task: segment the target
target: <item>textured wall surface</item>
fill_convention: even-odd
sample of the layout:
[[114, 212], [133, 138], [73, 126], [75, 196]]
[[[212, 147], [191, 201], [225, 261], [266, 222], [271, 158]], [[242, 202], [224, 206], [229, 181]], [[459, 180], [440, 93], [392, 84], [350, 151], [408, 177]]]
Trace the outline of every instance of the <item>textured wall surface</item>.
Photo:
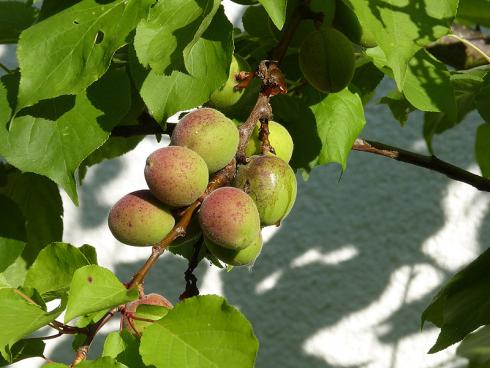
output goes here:
[[[296, 206], [281, 227], [267, 229], [267, 242], [253, 270], [235, 269], [227, 274], [205, 263], [197, 268], [201, 292], [223, 294], [251, 320], [261, 343], [256, 367], [310, 367], [427, 368], [463, 366], [463, 361], [454, 358], [454, 348], [434, 355], [426, 355], [438, 332], [429, 326], [420, 332], [420, 314], [444, 280], [487, 248], [490, 236], [489, 195], [435, 173], [366, 153], [352, 152], [347, 170], [341, 177], [338, 166], [333, 165], [316, 169], [307, 183], [298, 176], [299, 190]], [[128, 280], [149, 254], [149, 250], [122, 245], [112, 238], [105, 222], [110, 206], [127, 192], [146, 187], [143, 176], [144, 161], [150, 152], [164, 144], [147, 137], [133, 152], [90, 169], [80, 192], [80, 207], [75, 208], [63, 192], [65, 211], [65, 241], [78, 245], [86, 243], [96, 246], [100, 264], [113, 269], [122, 280]], [[384, 106], [376, 104], [376, 97], [366, 111], [368, 123], [361, 136], [425, 153], [425, 145], [421, 138], [422, 116], [415, 113], [404, 128], [400, 127]], [[463, 124], [435, 140], [435, 149], [441, 158], [478, 173], [473, 160], [473, 137], [480, 118], [471, 114]], [[164, 255], [145, 283], [147, 292], [160, 292], [175, 303], [185, 284], [183, 275], [187, 263], [176, 256]], [[72, 356], [70, 338], [59, 342], [49, 341], [47, 356], [54, 360], [69, 362]], [[104, 334], [119, 327], [116, 321], [110, 323], [98, 339], [92, 353], [98, 353]], [[0, 46], [0, 61], [13, 65], [12, 51]], [[42, 363], [34, 359], [18, 364], [14, 367], [37, 367]], [[385, 80], [381, 94], [393, 87]]]

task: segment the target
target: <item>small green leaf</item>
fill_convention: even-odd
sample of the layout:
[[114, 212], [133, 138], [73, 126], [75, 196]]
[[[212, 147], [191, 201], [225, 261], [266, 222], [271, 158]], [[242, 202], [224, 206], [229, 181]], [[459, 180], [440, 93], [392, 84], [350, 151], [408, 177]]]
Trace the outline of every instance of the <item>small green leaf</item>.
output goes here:
[[158, 74], [170, 74], [174, 69], [186, 73], [186, 67], [184, 63], [184, 58], [189, 51], [196, 43], [208, 27], [220, 5], [220, 0], [168, 0], [163, 2], [158, 2], [150, 11], [147, 19], [143, 19], [138, 25], [134, 41], [134, 46], [140, 63], [145, 67], [149, 67]]
[[481, 116], [486, 122], [490, 123], [490, 102], [489, 104], [490, 98], [490, 73], [489, 71], [483, 79], [483, 82], [480, 89], [477, 94], [475, 103], [478, 110]]
[[[47, 176], [64, 188], [76, 204], [78, 200], [74, 175], [76, 169], [87, 156], [107, 140], [111, 130], [125, 114], [130, 104], [130, 86], [128, 77], [123, 70], [110, 70], [104, 77], [84, 92], [76, 96], [62, 96], [52, 100], [46, 100], [30, 108], [24, 110], [12, 121], [9, 132], [4, 125], [0, 126], [0, 153], [10, 163], [23, 171], [28, 171]], [[0, 106], [2, 106], [2, 94], [0, 90]]]
[[0, 289], [0, 314], [2, 317], [2, 327], [0, 330], [0, 351], [5, 358], [9, 348], [16, 342], [25, 336], [48, 324], [61, 314], [64, 308], [64, 303], [54, 310], [50, 312], [46, 312], [41, 306], [29, 302], [19, 295], [19, 291], [10, 288]]
[[478, 129], [476, 134], [475, 151], [476, 160], [480, 167], [483, 176], [490, 178], [490, 123], [483, 123]]
[[0, 366], [2, 366], [14, 363], [24, 359], [35, 357], [42, 357], [44, 352], [45, 344], [42, 340], [36, 339], [24, 339], [17, 342], [10, 347], [6, 353], [7, 356], [4, 358], [0, 354]]
[[119, 354], [125, 350], [126, 345], [119, 332], [115, 331], [109, 334], [106, 338], [104, 344], [102, 353], [102, 357], [110, 357], [116, 359]]
[[490, 27], [490, 13], [488, 10], [490, 6], [490, 0], [460, 0], [459, 3], [457, 17], [463, 19], [485, 27]]
[[250, 324], [240, 312], [226, 302], [223, 298], [213, 295], [208, 295], [189, 298], [177, 304], [164, 318], [145, 329], [142, 336], [140, 350], [144, 363], [158, 368], [183, 367], [191, 368], [220, 367], [253, 367], [258, 349], [258, 343]]
[[280, 31], [283, 27], [285, 22], [286, 16], [287, 4], [287, 0], [258, 0], [263, 6], [266, 10], [274, 24]]
[[94, 265], [89, 265], [76, 270], [71, 281], [67, 309], [64, 320], [68, 322], [74, 318], [82, 315], [121, 305], [138, 298], [138, 291], [134, 289], [128, 290], [117, 278], [110, 270]]
[[79, 249], [69, 244], [63, 243], [53, 243], [43, 249], [27, 272], [26, 278], [24, 286], [34, 288], [40, 293], [44, 300], [48, 301], [60, 297], [68, 291], [74, 272], [78, 269], [91, 263]]
[[42, 368], [70, 368], [66, 365], [61, 363], [47, 363], [42, 366]]
[[362, 99], [363, 104], [366, 105], [374, 94], [376, 88], [384, 77], [384, 73], [379, 70], [374, 64], [373, 62], [366, 58], [361, 59], [363, 60], [356, 61], [356, 67], [355, 72], [353, 78], [351, 82], [351, 87], [355, 87], [358, 91]]
[[479, 327], [489, 323], [490, 307], [490, 250], [486, 250], [484, 253], [462, 270], [455, 275], [451, 279], [434, 298], [431, 303], [422, 314], [422, 323], [429, 321], [442, 329], [435, 344], [428, 353], [434, 353], [440, 351], [457, 342], [462, 340], [465, 336]]
[[89, 361], [89, 360], [81, 362], [82, 363], [77, 364], [77, 368], [127, 368], [127, 366], [122, 364], [118, 362], [114, 359], [110, 357], [103, 357], [93, 361]]
[[170, 75], [161, 75], [153, 71], [147, 71], [138, 62], [135, 56], [131, 54], [131, 71], [143, 99], [151, 115], [160, 122], [179, 111], [195, 107], [209, 100], [209, 96], [218, 88], [222, 86], [228, 77], [228, 71], [233, 51], [232, 26], [224, 14], [223, 8], [220, 7], [211, 23], [202, 36], [184, 56], [185, 67], [189, 74], [174, 70]]
[[444, 112], [452, 122], [457, 118], [457, 110], [453, 86], [450, 81], [450, 75], [445, 65], [433, 58], [424, 48], [415, 54], [409, 63], [403, 85], [402, 90], [406, 98], [413, 106], [422, 111]]
[[0, 44], [11, 43], [16, 43], [21, 32], [33, 24], [36, 19], [37, 11], [31, 5], [16, 1], [4, 1], [0, 3]]
[[126, 37], [136, 26], [140, 19], [145, 16], [153, 0], [118, 0], [110, 2], [99, 2], [95, 0], [84, 0], [34, 25], [21, 34], [17, 51], [21, 73], [21, 78], [17, 110], [23, 107], [30, 106], [41, 100], [47, 99], [69, 94], [78, 94], [104, 74], [108, 68], [113, 54], [117, 49], [124, 45]]

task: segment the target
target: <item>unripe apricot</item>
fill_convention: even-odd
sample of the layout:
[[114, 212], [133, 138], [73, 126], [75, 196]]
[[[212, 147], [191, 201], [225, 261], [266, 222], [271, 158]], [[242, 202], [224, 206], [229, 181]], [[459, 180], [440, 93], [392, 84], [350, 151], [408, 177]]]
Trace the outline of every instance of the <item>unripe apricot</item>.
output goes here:
[[176, 146], [171, 146], [158, 149], [149, 156], [146, 162], [144, 173], [146, 181], [150, 190], [154, 196], [162, 202], [170, 206], [175, 207], [187, 206], [194, 202], [197, 198], [203, 194], [208, 184], [209, 176], [207, 165], [200, 155], [188, 148]]
[[252, 198], [243, 191], [239, 189], [231, 187], [222, 187], [212, 192], [203, 200], [199, 214], [199, 219], [202, 231], [204, 236], [213, 242], [223, 247], [235, 250], [246, 248], [254, 243], [260, 231], [260, 220], [257, 208]]
[[305, 40], [301, 46], [299, 56], [299, 65], [307, 81], [316, 89], [323, 92], [338, 92], [347, 86], [350, 82], [354, 74], [355, 64], [354, 50], [352, 44], [345, 35], [333, 28], [323, 28], [310, 34]]
[[234, 55], [231, 62], [230, 66], [229, 75], [227, 80], [225, 84], [218, 90], [213, 93], [210, 97], [209, 104], [221, 110], [229, 107], [237, 103], [244, 93], [244, 89], [237, 90], [233, 89], [238, 82], [235, 77], [240, 71], [249, 71], [250, 69], [249, 65], [238, 55]]
[[[122, 319], [123, 323], [123, 327], [133, 334], [140, 335], [146, 327], [152, 324], [152, 322], [139, 320], [137, 318], [141, 318], [156, 321], [163, 317], [169, 309], [173, 308], [173, 305], [164, 297], [155, 293], [150, 293], [139, 299], [126, 304], [125, 314]], [[136, 318], [130, 318], [133, 314]], [[131, 320], [131, 323], [127, 320]]]
[[217, 258], [221, 261], [227, 264], [235, 266], [252, 266], [254, 262], [259, 255], [261, 251], [263, 242], [260, 233], [254, 243], [244, 249], [238, 250], [234, 250], [222, 247], [208, 239], [205, 239], [205, 244], [209, 251]]
[[115, 238], [121, 242], [129, 245], [140, 246], [148, 246], [156, 244], [164, 238], [171, 230], [175, 224], [175, 220], [170, 211], [165, 205], [161, 203], [151, 194], [149, 190], [139, 190], [126, 195], [119, 200], [111, 209], [108, 218], [108, 224], [111, 231]]
[[247, 164], [239, 168], [235, 181], [235, 186], [242, 189], [252, 197], [258, 209], [262, 225], [266, 226], [276, 224], [285, 218], [289, 213], [295, 201], [297, 192], [297, 184], [295, 175], [293, 171], [286, 162], [275, 156], [253, 156]]
[[174, 146], [181, 146], [186, 147], [196, 152], [203, 158], [207, 165], [210, 173], [214, 173], [227, 165], [234, 156], [238, 147], [239, 135], [238, 130], [234, 123], [223, 114], [217, 110], [210, 108], [200, 108], [189, 113], [182, 118], [176, 126], [172, 134], [171, 143]]
[[[286, 128], [280, 124], [274, 121], [269, 121], [269, 141], [272, 147], [274, 148], [276, 156], [287, 162], [289, 162], [292, 156], [294, 146], [292, 138]], [[247, 144], [245, 152], [246, 156], [248, 157], [261, 154], [261, 142], [259, 138], [260, 126], [258, 122]]]

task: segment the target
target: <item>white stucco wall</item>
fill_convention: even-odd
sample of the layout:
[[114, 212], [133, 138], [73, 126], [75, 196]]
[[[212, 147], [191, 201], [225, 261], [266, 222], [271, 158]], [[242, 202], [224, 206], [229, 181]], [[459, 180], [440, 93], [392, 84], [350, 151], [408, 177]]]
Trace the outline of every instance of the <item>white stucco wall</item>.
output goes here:
[[[299, 192], [295, 207], [280, 228], [267, 228], [265, 249], [252, 270], [234, 269], [230, 274], [201, 263], [197, 271], [201, 292], [223, 294], [251, 320], [261, 343], [256, 367], [322, 367], [412, 368], [461, 367], [463, 362], [454, 358], [454, 348], [434, 355], [426, 355], [438, 332], [430, 327], [420, 332], [420, 314], [445, 279], [474, 258], [487, 247], [490, 234], [489, 195], [435, 173], [366, 153], [352, 152], [347, 170], [342, 176], [335, 165], [316, 169], [307, 183], [298, 176]], [[91, 168], [80, 190], [80, 207], [75, 208], [63, 192], [65, 229], [64, 240], [77, 245], [87, 243], [97, 247], [100, 264], [110, 268], [123, 280], [128, 280], [151, 251], [119, 244], [111, 235], [106, 224], [106, 216], [112, 204], [128, 192], [146, 187], [143, 176], [144, 161], [150, 152], [164, 144], [147, 137], [132, 153]], [[425, 145], [421, 138], [422, 116], [414, 113], [404, 128], [400, 127], [384, 106], [376, 104], [376, 98], [366, 110], [368, 124], [361, 136], [425, 153]], [[472, 171], [479, 172], [473, 160], [473, 138], [480, 119], [471, 114], [463, 124], [435, 140], [435, 148], [440, 157]], [[164, 255], [146, 281], [146, 291], [162, 293], [175, 303], [185, 284], [183, 275], [187, 264], [176, 256]], [[49, 341], [46, 355], [57, 361], [69, 362], [73, 355], [70, 349], [71, 340]], [[13, 66], [13, 53], [0, 45], [0, 61]], [[38, 358], [13, 365], [17, 367], [38, 367], [42, 363]], [[392, 87], [386, 80], [381, 87], [381, 95]], [[117, 329], [117, 321], [112, 321], [104, 331]], [[94, 346], [92, 353], [100, 352], [100, 346]]]

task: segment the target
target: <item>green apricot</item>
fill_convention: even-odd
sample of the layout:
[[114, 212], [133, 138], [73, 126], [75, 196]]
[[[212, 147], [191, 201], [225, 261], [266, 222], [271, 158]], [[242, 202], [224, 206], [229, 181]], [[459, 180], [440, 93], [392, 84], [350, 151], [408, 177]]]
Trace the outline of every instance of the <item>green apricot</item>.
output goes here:
[[266, 226], [280, 223], [289, 213], [295, 201], [297, 192], [297, 184], [295, 174], [288, 164], [280, 158], [273, 156], [253, 156], [247, 164], [239, 168], [235, 180], [235, 186], [242, 189], [251, 196], [257, 207], [262, 225]]
[[338, 92], [346, 87], [350, 82], [354, 74], [355, 64], [354, 50], [352, 44], [346, 36], [334, 28], [323, 28], [310, 34], [305, 40], [301, 46], [299, 54], [299, 64], [305, 78], [313, 87], [322, 92]]
[[234, 88], [237, 83], [238, 83], [235, 77], [240, 71], [249, 71], [250, 67], [247, 62], [238, 55], [234, 55], [230, 65], [229, 76], [226, 82], [220, 89], [216, 91], [210, 96], [209, 105], [217, 108], [221, 110], [229, 107], [237, 103], [243, 95], [245, 90], [243, 89], [236, 91]]
[[138, 246], [150, 246], [156, 244], [164, 238], [171, 230], [175, 224], [175, 220], [169, 209], [154, 197], [149, 190], [140, 190], [128, 194], [121, 198], [112, 208], [108, 216], [108, 224], [111, 231], [115, 238], [121, 242], [129, 245]]
[[261, 251], [263, 242], [259, 232], [257, 239], [249, 246], [244, 249], [240, 250], [234, 250], [222, 247], [208, 239], [205, 239], [204, 242], [209, 251], [217, 258], [221, 261], [227, 264], [235, 266], [252, 266], [254, 262], [259, 255]]
[[144, 171], [145, 178], [149, 188], [153, 195], [162, 202], [173, 207], [180, 207], [189, 205], [203, 194], [207, 186], [209, 178], [208, 166], [201, 156], [189, 148], [177, 146], [170, 146], [156, 150], [148, 157]]
[[377, 43], [373, 33], [367, 27], [362, 27], [354, 11], [342, 0], [337, 0], [335, 16], [333, 22], [333, 26], [344, 34], [354, 43], [367, 48], [376, 47]]
[[208, 167], [209, 173], [213, 173], [221, 169], [227, 165], [235, 155], [238, 146], [239, 138], [238, 130], [235, 124], [223, 114], [219, 111], [211, 108], [200, 108], [189, 113], [182, 118], [176, 126], [172, 134], [171, 141], [171, 145], [186, 147], [198, 153], [204, 160]]
[[[292, 138], [287, 129], [280, 124], [274, 121], [269, 121], [269, 142], [274, 149], [277, 156], [286, 162], [289, 162], [292, 156], [294, 146]], [[245, 151], [247, 157], [261, 154], [261, 142], [259, 138], [260, 123], [258, 122], [247, 144]]]
[[253, 199], [242, 190], [232, 187], [222, 187], [210, 193], [203, 201], [199, 213], [199, 219], [202, 231], [204, 236], [213, 242], [223, 247], [235, 250], [243, 249], [251, 245], [256, 239], [257, 235], [260, 231], [260, 219], [258, 211]]
[[[123, 327], [131, 333], [140, 336], [145, 328], [152, 324], [152, 322], [146, 321], [138, 320], [137, 318], [143, 318], [149, 320], [157, 321], [167, 314], [169, 309], [173, 308], [173, 305], [164, 297], [155, 293], [150, 293], [130, 303], [126, 304], [126, 313], [122, 319]], [[128, 314], [133, 314], [136, 318], [132, 318], [128, 317]], [[127, 321], [131, 318], [131, 322]]]

